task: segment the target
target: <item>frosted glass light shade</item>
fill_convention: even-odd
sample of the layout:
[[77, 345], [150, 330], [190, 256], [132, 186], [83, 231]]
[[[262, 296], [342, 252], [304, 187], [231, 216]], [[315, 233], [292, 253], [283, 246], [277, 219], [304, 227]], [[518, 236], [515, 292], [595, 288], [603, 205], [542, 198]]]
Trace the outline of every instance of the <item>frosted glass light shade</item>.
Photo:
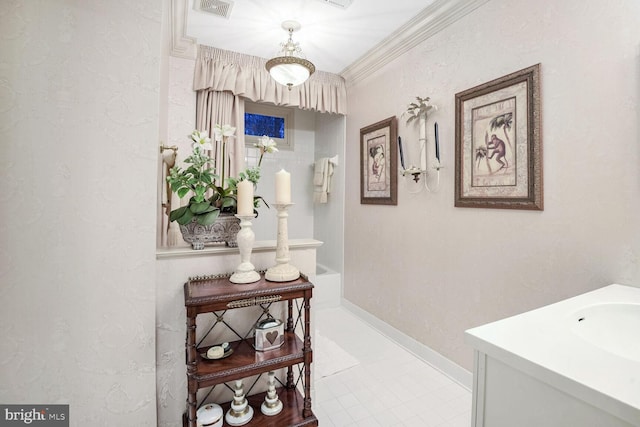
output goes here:
[[297, 86], [305, 82], [315, 70], [315, 66], [309, 61], [302, 58], [290, 56], [281, 56], [269, 60], [265, 65], [270, 74], [277, 82], [290, 88], [294, 86]]

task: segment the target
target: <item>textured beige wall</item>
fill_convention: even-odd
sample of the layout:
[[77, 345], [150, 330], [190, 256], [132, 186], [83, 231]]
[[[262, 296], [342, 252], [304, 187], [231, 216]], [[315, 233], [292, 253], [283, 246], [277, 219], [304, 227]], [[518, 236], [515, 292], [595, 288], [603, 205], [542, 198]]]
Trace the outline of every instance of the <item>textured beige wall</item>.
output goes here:
[[[615, 282], [640, 285], [640, 212], [639, 80], [640, 3], [629, 0], [614, 3], [571, 1], [547, 2], [492, 0], [349, 89], [349, 116], [347, 122], [345, 266], [345, 298], [471, 371], [473, 350], [463, 343], [463, 330]], [[542, 130], [544, 166], [545, 210], [541, 212], [454, 208], [454, 94], [536, 63], [541, 63]], [[429, 118], [439, 122], [443, 168], [439, 193], [410, 194], [401, 181], [398, 206], [361, 205], [359, 190], [359, 129], [393, 115], [399, 116], [415, 96], [430, 96], [440, 109]], [[399, 131], [405, 145], [417, 140], [417, 129], [399, 121]]]
[[0, 403], [70, 404], [71, 426], [156, 426], [155, 346], [155, 190], [158, 137], [158, 107], [161, 5], [155, 1], [9, 1], [0, 5], [0, 180], [2, 187], [0, 194], [0, 299]]

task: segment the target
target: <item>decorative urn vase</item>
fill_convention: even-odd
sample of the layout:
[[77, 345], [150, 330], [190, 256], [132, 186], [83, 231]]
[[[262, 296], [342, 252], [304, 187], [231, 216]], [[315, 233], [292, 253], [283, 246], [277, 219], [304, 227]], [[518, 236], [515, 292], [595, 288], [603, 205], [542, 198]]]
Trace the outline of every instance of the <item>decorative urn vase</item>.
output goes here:
[[222, 213], [213, 224], [206, 226], [198, 224], [196, 218], [186, 225], [180, 225], [180, 229], [184, 240], [192, 245], [193, 250], [203, 250], [206, 243], [224, 243], [230, 247], [237, 247], [237, 234], [240, 229], [240, 220], [230, 213]]

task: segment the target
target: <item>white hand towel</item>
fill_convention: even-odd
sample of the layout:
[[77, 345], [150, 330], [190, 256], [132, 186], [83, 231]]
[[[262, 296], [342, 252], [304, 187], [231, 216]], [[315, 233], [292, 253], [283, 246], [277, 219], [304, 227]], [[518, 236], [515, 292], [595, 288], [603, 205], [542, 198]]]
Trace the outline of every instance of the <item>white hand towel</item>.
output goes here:
[[329, 161], [327, 165], [326, 178], [326, 193], [328, 194], [331, 192], [332, 176], [333, 175], [335, 166]]
[[328, 193], [330, 189], [330, 179], [333, 172], [332, 170], [333, 166], [329, 163], [329, 159], [325, 157], [326, 158], [319, 159], [316, 163], [316, 170], [322, 170], [321, 179], [316, 179], [316, 173], [314, 173], [314, 203], [327, 203], [328, 199]]
[[319, 186], [323, 184], [325, 167], [327, 163], [324, 158], [321, 158], [315, 161], [313, 185]]

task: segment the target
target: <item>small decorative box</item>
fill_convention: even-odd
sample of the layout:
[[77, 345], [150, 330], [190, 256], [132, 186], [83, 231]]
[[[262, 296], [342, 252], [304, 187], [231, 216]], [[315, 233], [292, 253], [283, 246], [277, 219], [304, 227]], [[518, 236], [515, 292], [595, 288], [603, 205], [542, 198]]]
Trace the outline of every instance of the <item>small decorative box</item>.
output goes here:
[[256, 323], [255, 330], [255, 339], [254, 348], [259, 351], [265, 351], [281, 347], [284, 343], [284, 326], [282, 321], [274, 318], [267, 318]]
[[223, 427], [223, 409], [218, 405], [214, 403], [210, 403], [198, 409], [197, 414], [197, 427]]

